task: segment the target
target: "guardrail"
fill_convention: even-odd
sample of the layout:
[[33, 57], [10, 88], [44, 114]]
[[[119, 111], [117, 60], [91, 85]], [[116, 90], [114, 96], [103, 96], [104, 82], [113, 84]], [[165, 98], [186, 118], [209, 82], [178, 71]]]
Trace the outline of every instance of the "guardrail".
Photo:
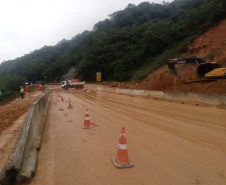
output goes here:
[[26, 182], [31, 180], [34, 175], [36, 170], [37, 160], [37, 152], [40, 148], [42, 135], [49, 103], [51, 96], [51, 92], [47, 91], [44, 95], [32, 104], [31, 105], [28, 111], [25, 119], [20, 131], [14, 147], [12, 152], [3, 168], [0, 173], [0, 185], [12, 185], [16, 183]]

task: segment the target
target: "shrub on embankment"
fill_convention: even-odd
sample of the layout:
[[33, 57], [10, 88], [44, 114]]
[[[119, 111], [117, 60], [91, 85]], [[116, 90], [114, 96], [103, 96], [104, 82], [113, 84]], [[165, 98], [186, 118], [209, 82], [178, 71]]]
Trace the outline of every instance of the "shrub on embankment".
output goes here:
[[2, 93], [0, 96], [0, 102], [1, 102], [7, 99], [13, 95], [18, 94], [20, 91], [20, 86], [23, 86], [25, 84], [26, 80], [25, 78], [15, 74], [11, 75], [8, 75], [2, 78], [0, 78], [0, 90]]

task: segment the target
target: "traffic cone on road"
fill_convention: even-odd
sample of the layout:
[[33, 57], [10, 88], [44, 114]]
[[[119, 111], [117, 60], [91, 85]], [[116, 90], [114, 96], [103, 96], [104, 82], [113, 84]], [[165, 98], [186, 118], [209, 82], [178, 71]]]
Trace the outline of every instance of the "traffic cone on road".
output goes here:
[[61, 97], [61, 101], [64, 101], [64, 99], [62, 95]]
[[71, 109], [73, 108], [71, 104], [71, 101], [69, 97], [69, 104], [68, 108]]
[[90, 125], [90, 120], [88, 110], [87, 108], [86, 111], [85, 115], [84, 124], [82, 126], [83, 129], [87, 129], [92, 128], [91, 123]]
[[116, 168], [129, 168], [134, 166], [134, 164], [129, 160], [128, 155], [126, 140], [125, 129], [123, 126], [122, 128], [119, 140], [117, 155], [117, 157], [112, 159], [112, 161]]

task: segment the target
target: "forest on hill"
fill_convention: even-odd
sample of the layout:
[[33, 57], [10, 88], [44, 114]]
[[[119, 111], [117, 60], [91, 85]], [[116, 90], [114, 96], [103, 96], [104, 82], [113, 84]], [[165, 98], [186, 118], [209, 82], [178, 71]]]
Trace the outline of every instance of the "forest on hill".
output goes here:
[[131, 81], [142, 80], [153, 71], [166, 63], [167, 59], [176, 56], [184, 55], [189, 44], [199, 35], [213, 26], [218, 24], [222, 20], [226, 18], [226, 1], [218, 0], [175, 0], [170, 3], [164, 1], [160, 4], [145, 2], [138, 5], [130, 4], [124, 9], [113, 13], [106, 19], [95, 24], [92, 31], [85, 31], [69, 40], [62, 39], [56, 46], [44, 46], [41, 48], [14, 60], [6, 61], [0, 64], [0, 91], [4, 92], [8, 90], [14, 91], [18, 91], [18, 87], [26, 81], [31, 82], [41, 81], [45, 79], [49, 82], [59, 82], [66, 73], [73, 67], [75, 71], [72, 78], [79, 78], [80, 80], [95, 81], [97, 71], [102, 73], [102, 80]]

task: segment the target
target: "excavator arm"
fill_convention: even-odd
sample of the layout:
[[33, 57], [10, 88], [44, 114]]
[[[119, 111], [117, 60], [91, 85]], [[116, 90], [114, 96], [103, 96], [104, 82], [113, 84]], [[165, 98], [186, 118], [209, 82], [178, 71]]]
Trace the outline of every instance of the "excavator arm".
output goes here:
[[189, 57], [191, 58], [179, 58], [169, 59], [167, 62], [168, 67], [171, 72], [174, 76], [176, 79], [178, 76], [178, 75], [177, 71], [175, 67], [175, 64], [184, 64], [193, 63], [198, 64], [198, 65], [206, 62], [205, 59], [201, 58], [193, 57]]

